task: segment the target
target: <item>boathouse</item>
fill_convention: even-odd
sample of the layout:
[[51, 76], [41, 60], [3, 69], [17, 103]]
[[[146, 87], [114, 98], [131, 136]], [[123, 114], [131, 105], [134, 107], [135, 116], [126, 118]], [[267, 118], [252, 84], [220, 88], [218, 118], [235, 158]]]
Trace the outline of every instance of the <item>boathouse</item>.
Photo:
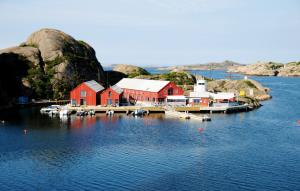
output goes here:
[[124, 90], [119, 87], [115, 85], [113, 86], [108, 88], [101, 92], [101, 105], [113, 105], [117, 106], [119, 105], [121, 100], [122, 100], [123, 91]]
[[90, 105], [94, 106], [96, 105], [100, 105], [100, 94], [104, 89], [104, 87], [94, 80], [92, 80], [90, 81], [84, 82], [79, 85], [70, 92], [71, 105]]
[[123, 89], [123, 96], [126, 100], [129, 103], [134, 104], [139, 103], [146, 104], [144, 103], [158, 104], [165, 103], [167, 96], [176, 95], [183, 95], [184, 92], [182, 88], [178, 87], [174, 82], [159, 80], [137, 79], [124, 78], [115, 85]]

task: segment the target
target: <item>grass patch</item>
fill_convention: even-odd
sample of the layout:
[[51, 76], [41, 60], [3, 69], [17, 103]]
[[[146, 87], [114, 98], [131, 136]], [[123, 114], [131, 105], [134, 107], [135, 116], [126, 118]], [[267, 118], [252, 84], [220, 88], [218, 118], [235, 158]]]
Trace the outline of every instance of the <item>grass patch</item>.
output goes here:
[[256, 88], [256, 87], [252, 82], [248, 80], [244, 80], [244, 81], [248, 86], [252, 88]]

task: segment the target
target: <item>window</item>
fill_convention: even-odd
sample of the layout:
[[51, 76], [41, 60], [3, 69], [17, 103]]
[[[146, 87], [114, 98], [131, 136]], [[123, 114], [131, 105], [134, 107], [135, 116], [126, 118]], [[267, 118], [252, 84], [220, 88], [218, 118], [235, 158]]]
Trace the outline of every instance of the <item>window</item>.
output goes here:
[[173, 95], [173, 88], [169, 88], [168, 91], [168, 95]]
[[200, 104], [198, 103], [200, 103], [200, 99], [194, 99], [194, 103]]
[[152, 102], [155, 102], [155, 98], [152, 98]]
[[110, 90], [108, 93], [108, 97], [111, 97], [112, 94]]
[[82, 97], [86, 97], [86, 91], [85, 90], [81, 90], [80, 93], [81, 98]]

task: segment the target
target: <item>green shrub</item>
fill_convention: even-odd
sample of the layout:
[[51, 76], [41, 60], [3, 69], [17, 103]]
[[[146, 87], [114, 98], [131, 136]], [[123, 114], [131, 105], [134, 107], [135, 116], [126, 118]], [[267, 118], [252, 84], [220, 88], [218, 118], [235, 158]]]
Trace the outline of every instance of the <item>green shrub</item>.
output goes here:
[[244, 80], [244, 81], [248, 86], [252, 88], [256, 88], [256, 87], [252, 82], [248, 80]]

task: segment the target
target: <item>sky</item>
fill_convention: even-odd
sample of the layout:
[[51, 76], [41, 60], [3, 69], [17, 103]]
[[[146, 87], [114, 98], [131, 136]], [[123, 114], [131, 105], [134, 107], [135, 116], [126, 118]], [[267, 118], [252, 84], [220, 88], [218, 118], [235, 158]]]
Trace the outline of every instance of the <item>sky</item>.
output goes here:
[[36, 0], [0, 0], [0, 16], [1, 20], [0, 37], [0, 49], [18, 45], [26, 40], [31, 33], [42, 28], [53, 28], [63, 31], [78, 40], [84, 40], [95, 49], [98, 59], [102, 65], [119, 64], [132, 64], [140, 66], [161, 66], [193, 64], [230, 60], [245, 64], [250, 64], [259, 61], [268, 61], [287, 62], [300, 60], [300, 0], [108, 0], [54, 0], [50, 1]]

